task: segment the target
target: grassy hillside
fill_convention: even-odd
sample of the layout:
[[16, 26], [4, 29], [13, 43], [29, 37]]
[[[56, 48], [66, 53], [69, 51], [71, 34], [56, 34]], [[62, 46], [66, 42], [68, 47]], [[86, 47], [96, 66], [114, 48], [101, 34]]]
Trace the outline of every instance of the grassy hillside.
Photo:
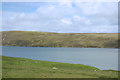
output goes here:
[[[2, 59], [2, 77], [5, 78], [116, 78], [118, 77], [118, 73], [117, 71], [109, 70], [100, 70], [94, 67], [89, 66], [85, 65], [87, 66], [80, 64], [74, 64], [64, 63], [54, 62], [44, 61], [34, 60], [22, 58], [17, 58], [7, 57], [3, 56]], [[58, 69], [53, 69], [53, 67], [55, 67]]]
[[2, 33], [3, 39], [2, 37], [3, 41], [3, 45], [6, 46], [32, 46], [39, 47], [37, 46], [44, 47], [98, 47], [102, 48], [100, 47], [109, 48], [117, 48], [118, 46], [118, 34], [116, 33], [56, 33], [44, 32], [40, 32], [24, 31], [6, 31]]

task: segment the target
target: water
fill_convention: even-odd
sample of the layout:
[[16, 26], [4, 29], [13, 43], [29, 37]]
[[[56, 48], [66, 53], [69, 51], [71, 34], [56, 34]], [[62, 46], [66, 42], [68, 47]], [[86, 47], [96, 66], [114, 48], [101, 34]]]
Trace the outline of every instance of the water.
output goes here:
[[6, 56], [14, 57], [27, 58], [37, 60], [50, 61], [57, 62], [70, 63], [77, 64], [81, 64], [93, 66], [98, 68], [102, 70], [107, 70], [111, 69], [114, 70], [118, 70], [118, 49], [102, 48], [58, 48], [42, 47], [19, 47], [3, 46], [2, 48], [3, 52], [2, 52], [3, 54], [1, 55]]

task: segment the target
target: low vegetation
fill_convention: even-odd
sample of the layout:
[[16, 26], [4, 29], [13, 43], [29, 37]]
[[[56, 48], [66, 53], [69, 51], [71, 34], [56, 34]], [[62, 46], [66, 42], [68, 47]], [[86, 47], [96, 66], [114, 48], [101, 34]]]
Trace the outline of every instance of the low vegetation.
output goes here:
[[118, 42], [119, 40], [120, 41], [119, 39], [118, 41], [118, 35], [117, 33], [59, 33], [45, 32], [41, 32], [25, 31], [3, 31], [2, 34], [3, 46], [23, 46], [40, 47], [90, 47], [107, 48], [118, 48]]
[[2, 59], [2, 77], [5, 78], [118, 78], [118, 71], [110, 70], [100, 70], [97, 68], [85, 65], [79, 64], [62, 63], [56, 62], [43, 61], [27, 59], [23, 58], [19, 58], [7, 57], [3, 56]]

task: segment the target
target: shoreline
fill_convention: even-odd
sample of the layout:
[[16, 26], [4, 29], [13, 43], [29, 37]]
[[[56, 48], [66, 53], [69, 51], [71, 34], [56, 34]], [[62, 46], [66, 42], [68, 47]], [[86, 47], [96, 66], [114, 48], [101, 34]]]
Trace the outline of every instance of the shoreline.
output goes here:
[[108, 48], [100, 47], [102, 48], [98, 47], [45, 47], [41, 46], [43, 47], [39, 46], [11, 46], [4, 45], [0, 46], [1, 47], [5, 46], [6, 47], [27, 47], [25, 48], [30, 47], [43, 48], [85, 48], [85, 49], [89, 48], [94, 49], [94, 48], [99, 49], [120, 49], [118, 48]]
[[[10, 77], [15, 78], [118, 78], [118, 72], [120, 71], [108, 70], [99, 70], [98, 68], [85, 65], [79, 64], [62, 63], [58, 62], [43, 61], [27, 59], [25, 58], [20, 58], [10, 57], [2, 56], [2, 60], [3, 64], [2, 66], [3, 72], [3, 78], [12, 78]], [[57, 69], [52, 69], [55, 68]]]
[[[44, 62], [44, 61], [45, 60], [39, 60], [27, 58], [17, 57], [10, 57], [12, 58], [25, 59], [27, 59], [39, 61], [43, 61]], [[100, 69], [97, 67], [85, 64], [77, 64], [77, 65], [81, 65], [88, 66], [96, 68], [100, 70], [101, 70], [103, 69]], [[119, 71], [119, 70], [107, 69], [106, 69], [102, 71], [112, 71], [110, 70], [115, 71]], [[55, 62], [56, 63], [60, 63], [71, 64], [75, 64], [76, 65], [76, 63], [71, 63], [59, 62]], [[1, 55], [0, 56], [5, 57], [9, 57], [11, 56], [7, 56]], [[55, 61], [45, 61], [45, 62], [53, 62]]]

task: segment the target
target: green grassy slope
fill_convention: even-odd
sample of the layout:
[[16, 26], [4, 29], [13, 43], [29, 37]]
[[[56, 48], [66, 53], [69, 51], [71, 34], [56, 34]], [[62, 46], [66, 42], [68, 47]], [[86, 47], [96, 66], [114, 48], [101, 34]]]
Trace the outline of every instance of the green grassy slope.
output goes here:
[[[117, 71], [109, 70], [100, 70], [94, 67], [82, 65], [83, 64], [76, 64], [62, 63], [54, 62], [44, 61], [34, 60], [22, 58], [17, 58], [7, 57], [3, 56], [2, 59], [2, 77], [5, 78], [116, 78], [118, 77], [118, 73]], [[55, 70], [51, 68], [56, 67], [57, 69]]]
[[44, 32], [40, 32], [24, 31], [5, 31], [5, 33], [4, 31], [2, 35], [3, 37], [3, 45], [6, 46], [34, 46], [38, 47], [36, 46], [45, 47], [96, 47], [113, 48], [117, 48], [118, 46], [118, 34], [116, 33], [56, 33]]

